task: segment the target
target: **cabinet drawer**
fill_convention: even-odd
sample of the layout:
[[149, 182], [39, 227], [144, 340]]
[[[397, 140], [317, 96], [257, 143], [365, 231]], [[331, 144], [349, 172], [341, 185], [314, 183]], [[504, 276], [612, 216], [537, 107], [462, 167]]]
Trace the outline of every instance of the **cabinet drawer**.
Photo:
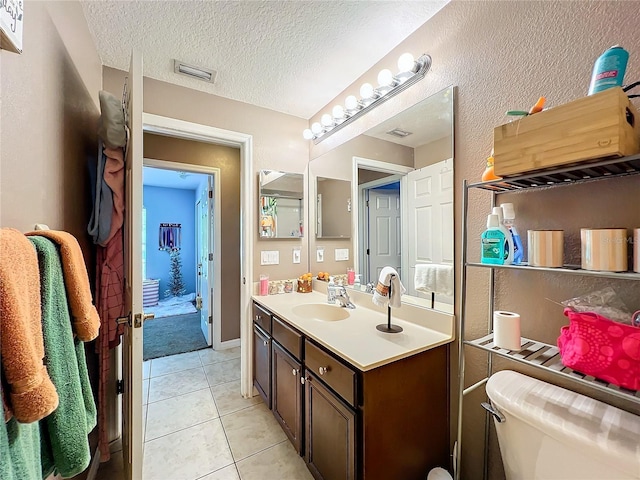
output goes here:
[[347, 401], [352, 406], [356, 406], [356, 373], [350, 368], [340, 362], [307, 340], [305, 340], [305, 364], [308, 370], [319, 376], [324, 382]]
[[303, 340], [301, 335], [290, 327], [277, 317], [273, 315], [272, 322], [272, 337], [290, 353], [298, 360], [300, 360], [302, 356]]
[[269, 334], [271, 334], [272, 329], [271, 324], [271, 313], [259, 305], [253, 302], [253, 318], [254, 322], [260, 326], [263, 330]]

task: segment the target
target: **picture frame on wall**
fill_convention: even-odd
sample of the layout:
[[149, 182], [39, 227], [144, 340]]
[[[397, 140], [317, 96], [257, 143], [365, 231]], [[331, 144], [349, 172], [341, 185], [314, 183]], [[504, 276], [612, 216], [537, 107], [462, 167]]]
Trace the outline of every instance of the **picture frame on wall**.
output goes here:
[[0, 0], [0, 48], [17, 53], [22, 53], [23, 24], [24, 20], [24, 0]]

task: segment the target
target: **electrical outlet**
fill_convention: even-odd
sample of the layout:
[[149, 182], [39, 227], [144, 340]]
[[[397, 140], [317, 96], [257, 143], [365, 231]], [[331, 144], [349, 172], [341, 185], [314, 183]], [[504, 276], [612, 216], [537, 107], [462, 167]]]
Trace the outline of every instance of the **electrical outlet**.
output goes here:
[[301, 262], [301, 250], [299, 249], [293, 249], [293, 260], [292, 260], [294, 264], [300, 264]]
[[316, 260], [318, 263], [322, 263], [324, 260], [324, 247], [318, 247], [316, 253]]

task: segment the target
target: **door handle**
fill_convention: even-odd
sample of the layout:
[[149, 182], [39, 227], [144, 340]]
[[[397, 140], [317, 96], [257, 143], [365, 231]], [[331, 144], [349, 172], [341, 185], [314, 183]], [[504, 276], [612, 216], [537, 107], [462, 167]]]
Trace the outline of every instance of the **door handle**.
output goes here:
[[143, 314], [143, 321], [150, 320], [155, 318], [155, 314], [154, 313], [150, 313], [148, 314]]

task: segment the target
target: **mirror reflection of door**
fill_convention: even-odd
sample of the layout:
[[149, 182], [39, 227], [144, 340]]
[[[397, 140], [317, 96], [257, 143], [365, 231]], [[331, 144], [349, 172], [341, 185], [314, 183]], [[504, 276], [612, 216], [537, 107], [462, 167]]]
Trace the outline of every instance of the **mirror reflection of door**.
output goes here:
[[201, 194], [196, 203], [196, 246], [197, 256], [196, 305], [200, 312], [200, 323], [202, 332], [206, 340], [208, 345], [212, 345], [210, 316], [212, 315], [211, 294], [210, 296], [211, 286], [209, 281], [210, 259], [210, 238], [209, 231], [213, 221], [211, 213], [213, 200], [212, 196], [211, 177], [208, 180], [208, 188], [203, 188]]
[[[364, 202], [361, 202], [361, 206], [364, 210], [364, 227], [363, 272], [366, 283], [378, 281], [381, 270], [386, 266], [393, 266], [402, 276], [401, 253], [402, 244], [401, 237], [402, 233], [401, 210], [400, 183], [396, 178], [390, 176], [391, 180], [385, 179], [361, 185]], [[381, 181], [386, 183], [380, 185]]]

